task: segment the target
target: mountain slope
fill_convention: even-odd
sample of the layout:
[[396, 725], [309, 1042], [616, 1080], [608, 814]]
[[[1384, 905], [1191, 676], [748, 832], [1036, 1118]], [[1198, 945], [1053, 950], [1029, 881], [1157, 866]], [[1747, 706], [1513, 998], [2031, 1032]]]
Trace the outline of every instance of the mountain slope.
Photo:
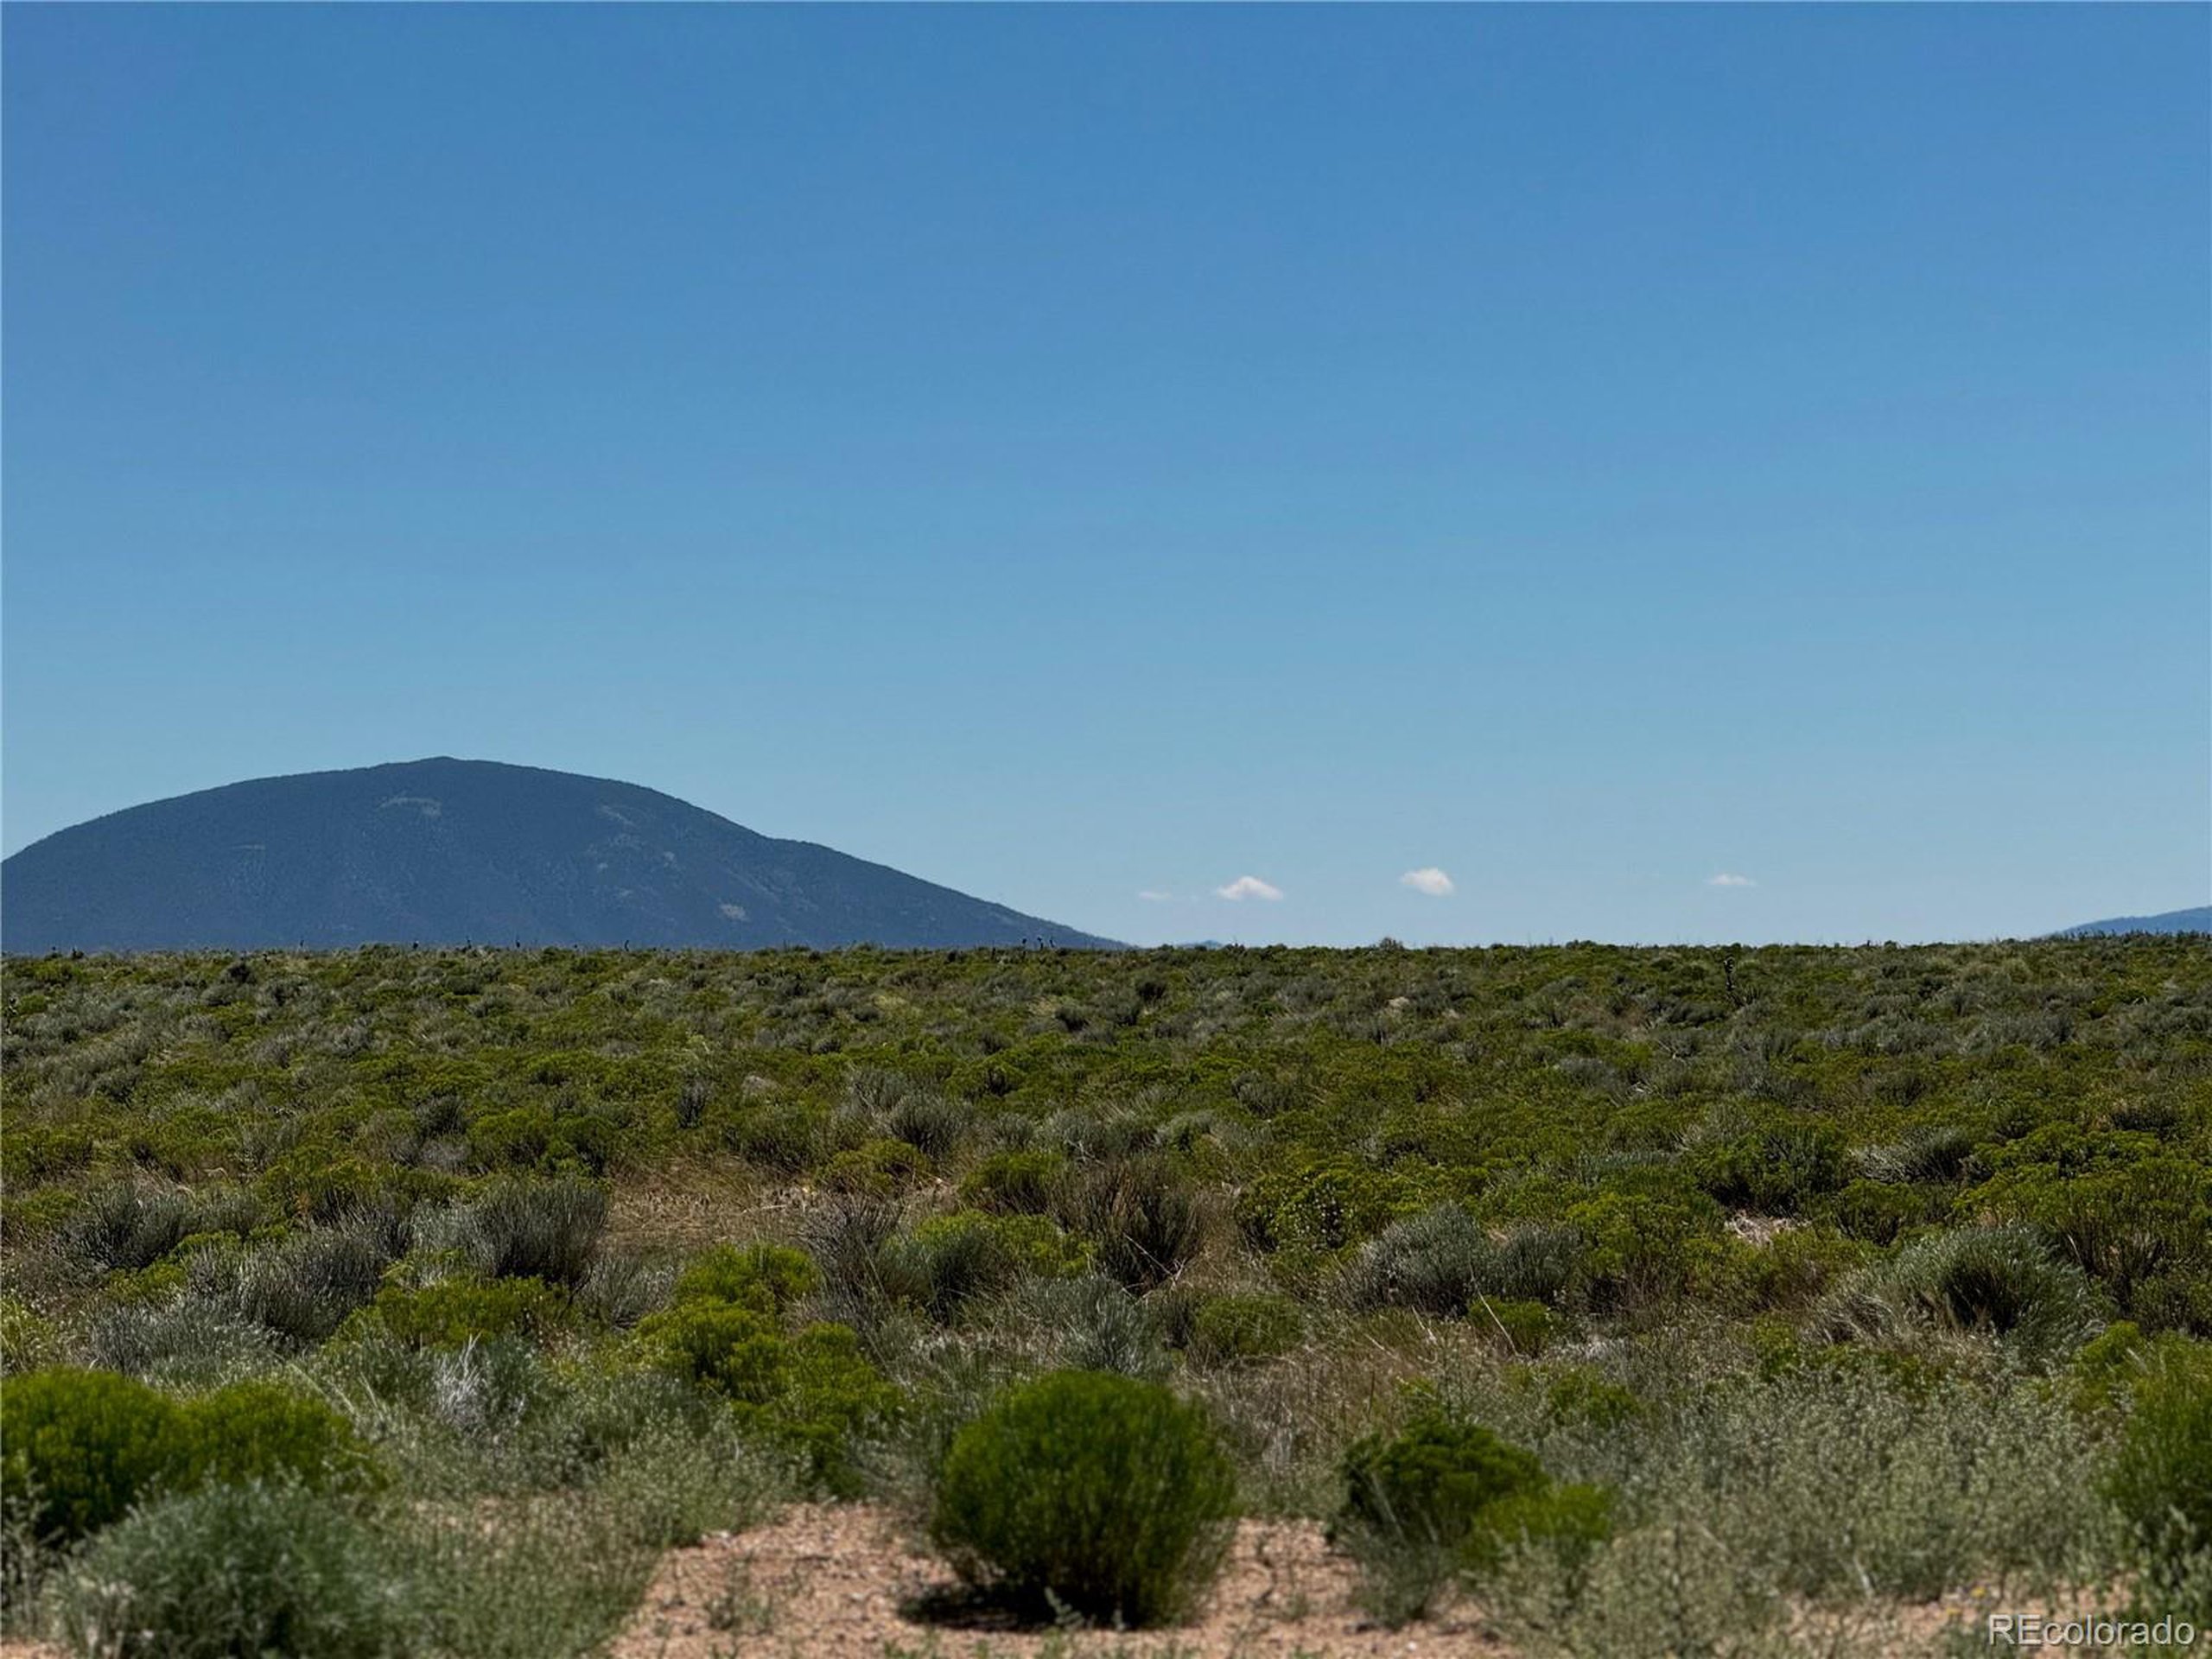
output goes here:
[[2064, 930], [2058, 937], [2080, 937], [2139, 932], [2170, 934], [2205, 932], [2212, 934], [2212, 906], [2144, 916], [2112, 918], [2084, 924]]
[[129, 809], [48, 836], [0, 863], [0, 945], [13, 952], [207, 947], [341, 946], [384, 942], [721, 947], [848, 944], [945, 947], [1040, 941], [1096, 948], [1109, 943], [811, 843], [769, 838], [665, 794], [624, 783], [499, 763], [438, 759], [244, 782]]

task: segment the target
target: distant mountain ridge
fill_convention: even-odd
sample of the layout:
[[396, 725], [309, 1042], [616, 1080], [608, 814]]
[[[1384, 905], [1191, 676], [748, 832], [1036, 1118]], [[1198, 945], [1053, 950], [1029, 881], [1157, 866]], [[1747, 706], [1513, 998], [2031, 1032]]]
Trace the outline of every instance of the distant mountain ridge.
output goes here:
[[501, 763], [443, 758], [251, 780], [137, 806], [54, 833], [0, 862], [0, 948], [11, 952], [214, 948], [339, 947], [385, 942], [747, 948], [858, 944], [938, 948], [1039, 944], [1111, 949], [1110, 942], [809, 842], [770, 838], [666, 794], [627, 783]]
[[2212, 906], [2143, 916], [2118, 918], [2083, 924], [2063, 930], [2057, 937], [2073, 938], [2138, 932], [2171, 934], [2187, 933], [2212, 933]]

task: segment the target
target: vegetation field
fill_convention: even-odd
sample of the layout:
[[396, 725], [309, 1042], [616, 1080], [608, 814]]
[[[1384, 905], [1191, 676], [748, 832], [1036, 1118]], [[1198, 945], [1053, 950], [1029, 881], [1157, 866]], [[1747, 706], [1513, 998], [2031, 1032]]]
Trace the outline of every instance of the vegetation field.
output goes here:
[[[868, 1515], [943, 1570], [871, 1653], [959, 1656], [1110, 1640], [1170, 1654], [1256, 1525], [1297, 1529], [1353, 1583], [1359, 1619], [1440, 1651], [1603, 1656], [1986, 1650], [1986, 1614], [2038, 1609], [2113, 1620], [2118, 1646], [2154, 1650], [2161, 1617], [2212, 1630], [2212, 950], [2201, 939], [2131, 938], [1916, 948], [652, 953], [469, 950], [10, 959], [4, 970], [0, 1433], [10, 1636], [84, 1656], [565, 1656], [636, 1646], [664, 1553], [806, 1516]], [[715, 1652], [826, 1652], [734, 1579], [707, 1611]]]

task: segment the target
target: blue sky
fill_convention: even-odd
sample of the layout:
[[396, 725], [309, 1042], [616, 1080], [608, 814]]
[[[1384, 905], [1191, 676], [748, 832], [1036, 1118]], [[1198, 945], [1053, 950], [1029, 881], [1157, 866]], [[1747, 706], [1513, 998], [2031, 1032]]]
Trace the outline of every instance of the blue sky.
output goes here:
[[2212, 14], [2202, 8], [10, 8], [4, 17], [4, 845], [10, 850], [86, 816], [235, 779], [451, 753], [616, 776], [1113, 937], [1307, 941], [1977, 938], [2204, 901], [2212, 889]]

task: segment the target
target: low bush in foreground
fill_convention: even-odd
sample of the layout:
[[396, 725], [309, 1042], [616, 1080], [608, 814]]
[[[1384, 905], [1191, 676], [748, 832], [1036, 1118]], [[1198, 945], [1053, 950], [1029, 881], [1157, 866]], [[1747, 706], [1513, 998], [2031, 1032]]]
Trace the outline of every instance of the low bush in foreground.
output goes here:
[[2110, 1491], [2121, 1514], [2141, 1538], [2153, 1580], [2170, 1587], [2212, 1586], [2212, 1366], [2168, 1358], [2143, 1380], [2109, 1479]]
[[281, 1480], [312, 1489], [359, 1490], [375, 1484], [376, 1471], [366, 1449], [345, 1418], [319, 1399], [300, 1395], [267, 1380], [251, 1380], [232, 1384], [183, 1403], [179, 1450], [183, 1466], [181, 1486]]
[[34, 1535], [42, 1540], [73, 1541], [118, 1520], [143, 1492], [156, 1488], [178, 1473], [181, 1413], [176, 1402], [143, 1383], [109, 1373], [57, 1367], [11, 1378], [0, 1392], [0, 1491], [10, 1510], [22, 1515]]
[[104, 1533], [62, 1573], [53, 1591], [57, 1624], [76, 1651], [101, 1659], [258, 1659], [278, 1655], [315, 1659], [385, 1659], [414, 1651], [402, 1612], [407, 1601], [391, 1578], [376, 1537], [346, 1510], [302, 1488], [256, 1485], [216, 1486], [141, 1509]]
[[213, 1484], [281, 1478], [309, 1488], [366, 1485], [375, 1471], [348, 1422], [326, 1405], [267, 1382], [245, 1382], [181, 1402], [139, 1382], [108, 1373], [55, 1368], [11, 1378], [0, 1395], [0, 1488], [10, 1512], [22, 1516], [35, 1537], [53, 1542], [79, 1539], [118, 1521], [136, 1503]]
[[1189, 1611], [1217, 1574], [1236, 1500], [1234, 1472], [1206, 1417], [1162, 1386], [1124, 1376], [1063, 1371], [1015, 1389], [955, 1437], [940, 1475], [930, 1535], [963, 1578], [1042, 1615], [1065, 1609], [1099, 1623], [1139, 1627], [1169, 1622]]
[[1535, 1455], [1503, 1440], [1488, 1428], [1437, 1412], [1419, 1416], [1396, 1434], [1373, 1434], [1355, 1443], [1344, 1456], [1344, 1498], [1331, 1524], [1331, 1537], [1361, 1561], [1366, 1598], [1377, 1614], [1395, 1624], [1418, 1614], [1455, 1573], [1497, 1567], [1516, 1545], [1542, 1541], [1567, 1557], [1584, 1558], [1605, 1539], [1611, 1529], [1611, 1499], [1593, 1486], [1555, 1485]]

